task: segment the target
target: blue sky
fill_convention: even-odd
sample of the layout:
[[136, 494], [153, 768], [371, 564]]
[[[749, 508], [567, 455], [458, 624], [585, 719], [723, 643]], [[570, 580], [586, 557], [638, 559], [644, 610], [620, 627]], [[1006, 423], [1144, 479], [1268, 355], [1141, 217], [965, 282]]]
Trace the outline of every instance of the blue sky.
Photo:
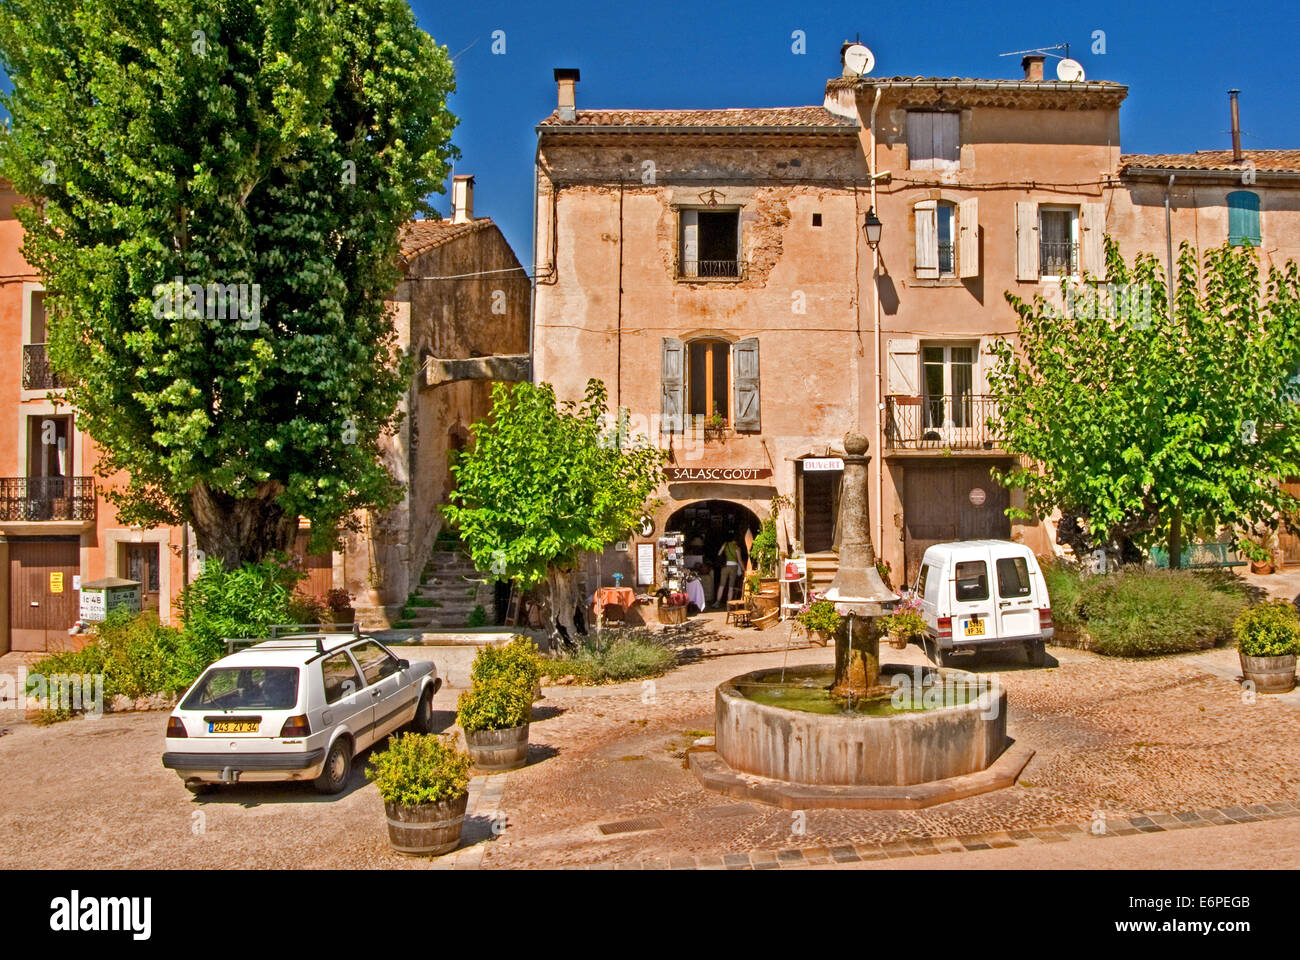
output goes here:
[[[655, 2], [651, 0], [553, 0], [549, 3], [412, 0], [420, 25], [455, 56], [459, 86], [450, 106], [461, 120], [453, 139], [463, 153], [456, 172], [476, 175], [475, 214], [496, 219], [523, 263], [530, 259], [531, 175], [537, 122], [555, 107], [554, 66], [576, 66], [583, 72], [577, 93], [579, 108], [728, 107], [820, 104], [826, 79], [839, 74], [839, 44], [858, 35], [876, 54], [876, 76], [911, 75], [1010, 78], [1021, 75], [1020, 58], [1000, 53], [1067, 43], [1090, 77], [1129, 84], [1129, 96], [1121, 110], [1121, 143], [1126, 153], [1177, 152], [1230, 147], [1227, 89], [1239, 87], [1244, 148], [1300, 148], [1300, 98], [1289, 75], [1300, 30], [1300, 7], [1287, 3], [1207, 3], [1142, 0], [1064, 4], [921, 2], [887, 5], [858, 2]], [[805, 33], [807, 53], [793, 54], [791, 34], [798, 29]], [[493, 53], [493, 31], [504, 31], [504, 53]], [[449, 194], [432, 198], [443, 215], [450, 213]], [[1105, 54], [1093, 52], [1097, 30], [1104, 31]]]

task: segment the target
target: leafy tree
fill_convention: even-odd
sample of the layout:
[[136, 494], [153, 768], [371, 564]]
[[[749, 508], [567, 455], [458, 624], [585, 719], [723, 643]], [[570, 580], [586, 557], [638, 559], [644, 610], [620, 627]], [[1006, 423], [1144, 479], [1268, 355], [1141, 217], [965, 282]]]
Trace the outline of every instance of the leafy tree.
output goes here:
[[661, 482], [664, 453], [642, 438], [628, 439], [622, 417], [615, 429], [608, 429], [607, 392], [599, 380], [590, 380], [583, 401], [558, 404], [550, 384], [494, 384], [492, 414], [474, 426], [474, 443], [451, 468], [457, 484], [443, 513], [458, 529], [478, 569], [517, 581], [524, 589], [547, 582], [553, 623], [572, 627], [573, 575], [584, 553], [598, 551], [632, 531], [648, 508], [647, 500]]
[[0, 168], [32, 205], [18, 212], [27, 234], [23, 251], [49, 288], [50, 355], [83, 428], [102, 450], [101, 476], [129, 473], [129, 482], [109, 492], [124, 523], [193, 523], [198, 547], [230, 568], [288, 546], [301, 516], [311, 519], [319, 548], [359, 509], [391, 504], [398, 488], [378, 459], [378, 437], [392, 430], [409, 373], [396, 354], [395, 328], [384, 298], [397, 282], [397, 231], [446, 176], [454, 118], [445, 106], [455, 81], [448, 53], [417, 27], [406, 0], [0, 0], [0, 56], [15, 89], [3, 101], [13, 121], [0, 140]]
[[1036, 296], [1032, 303], [1007, 293], [1020, 318], [1018, 345], [1002, 339], [990, 348], [998, 367], [989, 380], [1006, 449], [1027, 461], [1001, 478], [1010, 487], [1024, 489], [1029, 509], [1042, 516], [1059, 507], [1065, 515], [1061, 535], [1080, 553], [1100, 547], [1119, 555], [1129, 539], [1169, 538], [1171, 565], [1177, 565], [1183, 531], [1210, 536], [1220, 525], [1277, 524], [1277, 514], [1295, 506], [1276, 481], [1300, 472], [1300, 414], [1290, 376], [1300, 361], [1300, 275], [1294, 262], [1271, 268], [1263, 285], [1254, 249], [1225, 247], [1207, 251], [1202, 265], [1187, 243], [1180, 248], [1173, 314], [1168, 311], [1164, 275], [1153, 255], [1141, 254], [1127, 267], [1114, 243], [1107, 239], [1108, 285], [1069, 289], [1064, 312]]

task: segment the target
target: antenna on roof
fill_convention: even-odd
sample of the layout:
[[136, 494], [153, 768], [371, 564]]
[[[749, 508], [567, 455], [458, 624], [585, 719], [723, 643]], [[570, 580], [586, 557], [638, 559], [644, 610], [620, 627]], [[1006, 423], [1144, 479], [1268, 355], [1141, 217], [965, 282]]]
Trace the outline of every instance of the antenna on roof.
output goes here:
[[[998, 54], [1001, 56], [1013, 56], [1031, 54], [1039, 54], [1045, 56], [1052, 56], [1061, 59], [1069, 59], [1070, 44], [1068, 42], [1055, 45]], [[1064, 56], [1052, 52], [1055, 50], [1064, 50]]]

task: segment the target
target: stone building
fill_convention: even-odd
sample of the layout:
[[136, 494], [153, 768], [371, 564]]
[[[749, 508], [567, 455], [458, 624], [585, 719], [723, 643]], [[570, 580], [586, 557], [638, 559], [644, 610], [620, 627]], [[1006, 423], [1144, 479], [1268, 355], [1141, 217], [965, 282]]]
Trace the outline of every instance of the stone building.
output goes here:
[[[778, 523], [782, 545], [800, 544], [824, 578], [834, 568], [841, 437], [852, 427], [871, 437], [870, 489], [874, 541], [898, 581], [912, 576], [922, 551], [936, 541], [992, 536], [1024, 541], [1040, 554], [1054, 550], [1051, 522], [1011, 522], [1004, 511], [1017, 502], [989, 473], [1013, 464], [986, 425], [990, 342], [1015, 333], [1016, 319], [1003, 293], [1051, 295], [1064, 278], [1102, 272], [1103, 237], [1113, 234], [1127, 255], [1164, 245], [1164, 206], [1152, 206], [1154, 158], [1121, 158], [1118, 116], [1128, 88], [1110, 81], [1044, 79], [1042, 56], [1028, 56], [1016, 79], [839, 76], [828, 81], [821, 106], [717, 110], [609, 110], [577, 107], [578, 70], [556, 70], [557, 109], [537, 127], [534, 341], [535, 378], [553, 383], [561, 397], [578, 397], [588, 376], [600, 376], [634, 425], [671, 453], [661, 505], [637, 538], [605, 553], [589, 577], [634, 576], [638, 545], [669, 531], [683, 531], [704, 558], [737, 529], [755, 529], [777, 493], [794, 501]], [[1256, 165], [1265, 226], [1280, 257], [1296, 244], [1294, 151], [1263, 151]], [[1201, 186], [1197, 210], [1174, 217], [1174, 238], [1221, 243], [1240, 198]], [[1207, 159], [1190, 164], [1181, 189], [1209, 176]], [[880, 223], [878, 244], [868, 240], [868, 220]]]

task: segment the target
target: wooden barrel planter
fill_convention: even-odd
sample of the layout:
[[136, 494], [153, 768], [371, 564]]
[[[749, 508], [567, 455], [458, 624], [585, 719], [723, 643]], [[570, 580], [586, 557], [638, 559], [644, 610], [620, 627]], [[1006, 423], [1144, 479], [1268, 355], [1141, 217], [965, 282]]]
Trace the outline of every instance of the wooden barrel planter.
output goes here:
[[459, 846], [468, 798], [467, 792], [456, 798], [429, 804], [410, 806], [385, 801], [390, 846], [397, 852], [413, 856], [435, 856], [451, 852]]
[[659, 623], [665, 625], [673, 625], [685, 623], [688, 617], [688, 610], [686, 605], [668, 605], [660, 599], [656, 610]]
[[1239, 654], [1243, 674], [1245, 679], [1253, 683], [1256, 691], [1262, 693], [1285, 693], [1291, 691], [1295, 686], [1296, 655], [1291, 655], [1268, 657], [1249, 657], [1243, 654]]
[[525, 724], [519, 727], [501, 730], [464, 731], [467, 748], [476, 769], [486, 772], [499, 772], [513, 770], [523, 766], [526, 760], [530, 724]]

